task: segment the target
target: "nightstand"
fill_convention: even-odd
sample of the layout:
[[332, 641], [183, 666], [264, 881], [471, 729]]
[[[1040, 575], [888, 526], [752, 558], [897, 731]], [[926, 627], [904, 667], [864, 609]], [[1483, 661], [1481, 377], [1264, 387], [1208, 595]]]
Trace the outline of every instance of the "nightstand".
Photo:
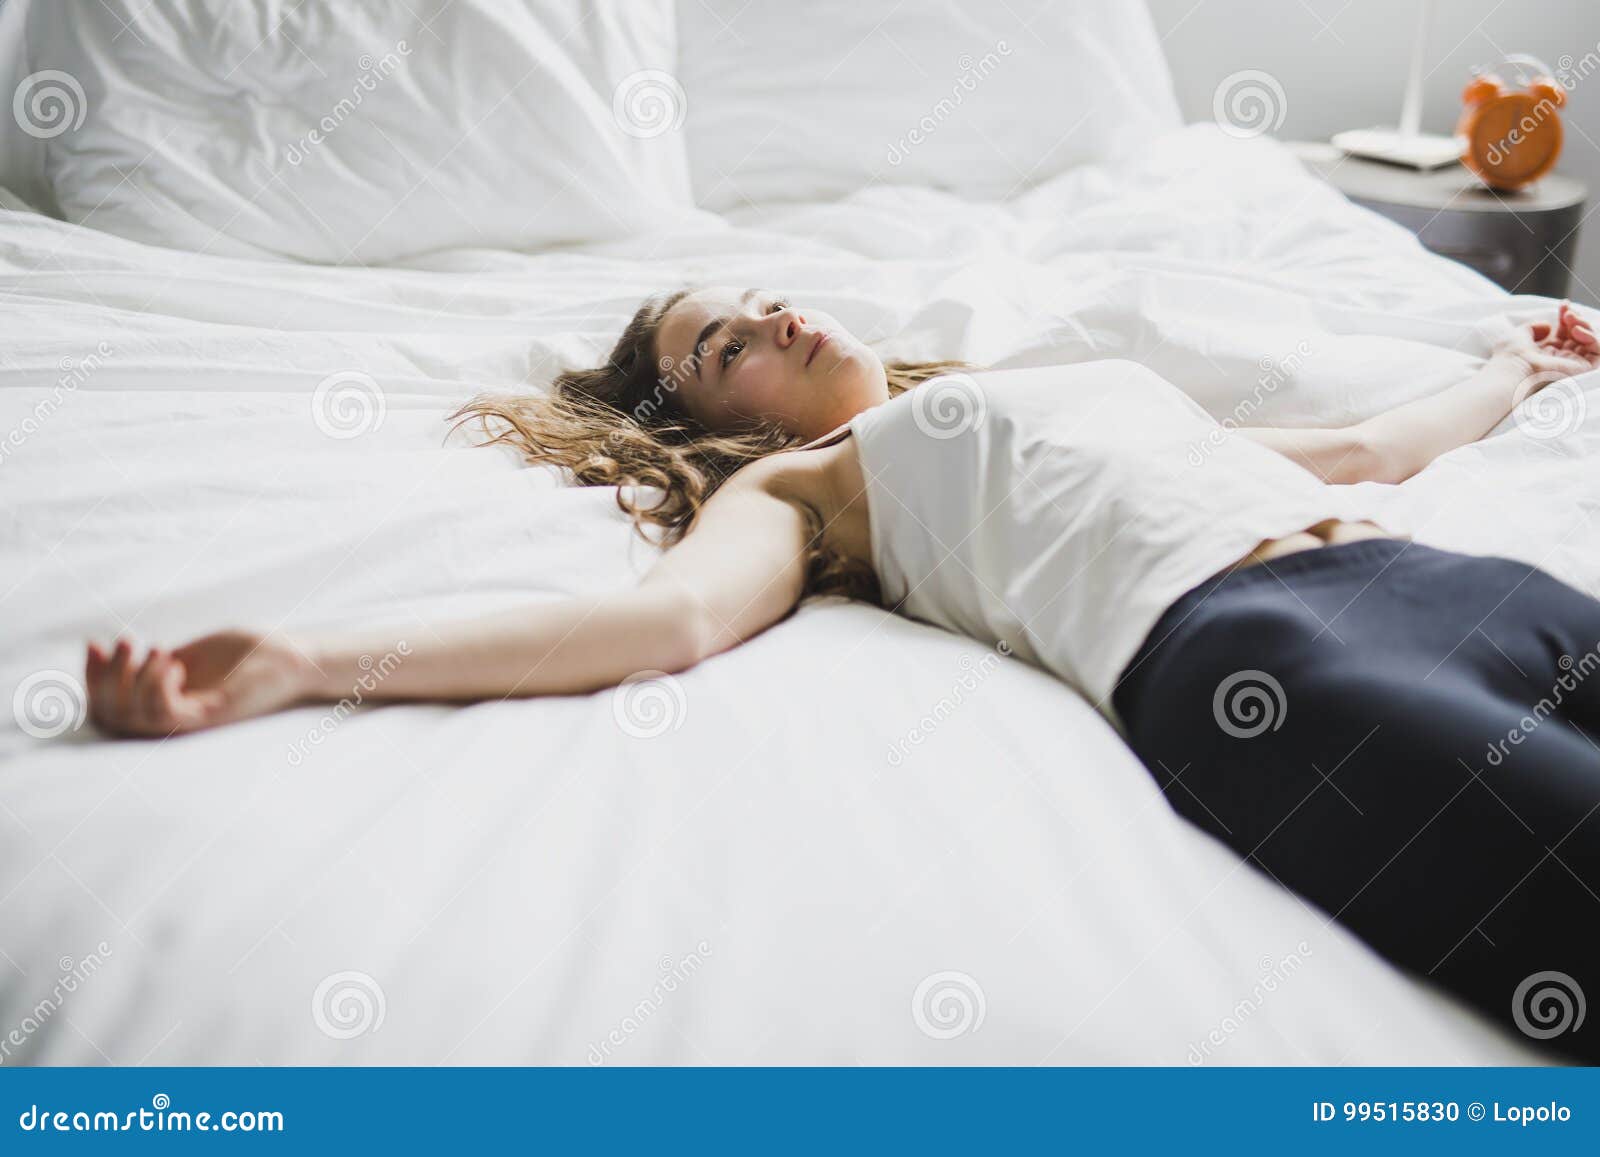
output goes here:
[[1352, 200], [1410, 229], [1429, 250], [1467, 265], [1511, 292], [1557, 297], [1567, 296], [1587, 191], [1582, 182], [1552, 173], [1526, 189], [1506, 194], [1488, 189], [1460, 164], [1428, 172], [1348, 156], [1324, 143], [1284, 142], [1306, 166]]

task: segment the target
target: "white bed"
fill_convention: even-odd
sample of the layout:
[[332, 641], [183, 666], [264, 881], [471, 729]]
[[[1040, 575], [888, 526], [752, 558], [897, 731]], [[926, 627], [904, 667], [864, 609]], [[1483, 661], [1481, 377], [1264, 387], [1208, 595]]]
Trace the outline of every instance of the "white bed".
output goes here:
[[[226, 625], [396, 624], [400, 638], [449, 617], [628, 583], [652, 561], [604, 490], [575, 490], [501, 452], [443, 438], [447, 410], [481, 388], [520, 389], [604, 351], [643, 294], [686, 280], [780, 286], [903, 356], [959, 356], [1002, 367], [1127, 356], [1155, 367], [1223, 417], [1270, 371], [1280, 377], [1253, 422], [1342, 421], [1438, 387], [1475, 364], [1482, 320], [1551, 303], [1505, 294], [1328, 190], [1267, 137], [1241, 140], [1203, 124], [1163, 135], [1134, 160], [1071, 166], [1003, 203], [975, 203], [920, 185], [684, 217], [668, 233], [528, 253], [457, 247], [379, 270], [175, 251], [22, 210], [0, 212], [3, 532], [0, 536], [0, 690], [29, 699], [0, 732], [0, 1039], [4, 1064], [697, 1063], [1523, 1064], [1549, 1059], [1378, 956], [1178, 818], [1108, 725], [1058, 682], [970, 642], [856, 603], [817, 601], [752, 642], [687, 671], [653, 703], [615, 693], [475, 705], [363, 708], [308, 746], [327, 709], [315, 706], [167, 742], [114, 742], [46, 719], [54, 671], [77, 673], [84, 639], [121, 631], [166, 643]], [[1591, 375], [1484, 442], [1453, 453], [1387, 497], [1421, 542], [1523, 557], [1599, 594], [1600, 412]], [[315, 409], [327, 377], [382, 393], [382, 416]]]

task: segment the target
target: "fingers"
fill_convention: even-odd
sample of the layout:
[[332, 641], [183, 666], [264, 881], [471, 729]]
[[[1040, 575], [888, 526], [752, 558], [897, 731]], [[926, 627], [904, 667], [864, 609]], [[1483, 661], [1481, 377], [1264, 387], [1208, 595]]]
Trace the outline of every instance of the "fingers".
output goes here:
[[101, 684], [110, 663], [110, 655], [97, 643], [92, 641], [88, 643], [86, 652], [84, 685], [90, 695], [91, 705], [96, 697], [95, 692]]
[[101, 727], [119, 735], [164, 736], [203, 725], [209, 710], [195, 697], [185, 694], [186, 668], [168, 649], [152, 647], [142, 661], [135, 660], [133, 644], [120, 637], [109, 654], [97, 643], [89, 643], [86, 650], [85, 671], [91, 718]]
[[127, 640], [118, 638], [109, 653], [97, 643], [90, 643], [87, 649], [85, 665], [85, 684], [88, 694], [90, 716], [97, 724], [109, 728], [114, 728], [120, 712], [119, 696], [123, 681], [124, 670], [132, 653], [131, 645]]
[[1555, 346], [1557, 352], [1578, 363], [1578, 368], [1572, 369], [1572, 373], [1583, 373], [1595, 369], [1600, 358], [1600, 342], [1597, 338], [1594, 327], [1567, 304], [1563, 302], [1559, 335], [1561, 339]]
[[1586, 347], [1599, 345], [1593, 327], [1572, 308], [1570, 302], [1563, 301], [1558, 311], [1558, 335], [1564, 340], [1572, 340]]
[[1600, 343], [1594, 326], [1579, 315], [1568, 301], [1559, 303], [1556, 323], [1534, 322], [1524, 325], [1521, 332], [1538, 350], [1538, 355], [1527, 359], [1532, 367], [1542, 372], [1583, 373], [1595, 368], [1595, 360], [1600, 357]]
[[219, 692], [204, 697], [184, 691], [187, 674], [183, 663], [169, 655], [159, 677], [157, 689], [158, 710], [161, 724], [171, 731], [187, 731], [208, 725], [222, 700]]
[[163, 673], [171, 661], [160, 648], [152, 647], [135, 678], [133, 711], [146, 726], [154, 727], [160, 723], [164, 714], [164, 707], [161, 696]]
[[133, 662], [133, 645], [126, 639], [119, 639], [112, 656], [110, 676], [109, 703], [113, 719], [120, 719], [128, 714], [137, 670]]
[[164, 692], [171, 715], [180, 730], [188, 730], [207, 725], [214, 721], [224, 701], [222, 692], [215, 691], [198, 694], [186, 692], [184, 688], [186, 673], [181, 662], [175, 662], [169, 670], [164, 685]]

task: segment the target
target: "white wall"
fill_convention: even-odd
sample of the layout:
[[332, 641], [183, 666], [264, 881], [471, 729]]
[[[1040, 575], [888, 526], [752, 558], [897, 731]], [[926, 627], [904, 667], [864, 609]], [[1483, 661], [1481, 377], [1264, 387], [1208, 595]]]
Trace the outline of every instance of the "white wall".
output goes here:
[[[1278, 137], [1323, 140], [1340, 129], [1397, 122], [1416, 24], [1417, 0], [1147, 0], [1173, 70], [1179, 100], [1187, 120], [1211, 119], [1212, 98], [1220, 81], [1236, 71], [1254, 68], [1270, 73], [1284, 87], [1286, 112]], [[1563, 113], [1566, 143], [1556, 171], [1585, 181], [1591, 190], [1571, 288], [1572, 298], [1600, 306], [1600, 67], [1600, 0], [1439, 0], [1426, 52], [1425, 132], [1450, 132], [1460, 111], [1460, 92], [1473, 65], [1492, 63], [1505, 52], [1529, 52], [1557, 70], [1565, 57], [1577, 79]], [[1589, 72], [1581, 64], [1590, 53]]]

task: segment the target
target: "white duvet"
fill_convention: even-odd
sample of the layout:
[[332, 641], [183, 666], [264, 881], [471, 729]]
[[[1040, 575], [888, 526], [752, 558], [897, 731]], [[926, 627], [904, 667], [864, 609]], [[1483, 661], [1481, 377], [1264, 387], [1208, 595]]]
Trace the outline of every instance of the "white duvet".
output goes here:
[[[602, 354], [643, 294], [687, 280], [772, 285], [826, 309], [894, 355], [959, 356], [1002, 367], [1125, 356], [1155, 367], [1223, 418], [1254, 394], [1254, 422], [1340, 422], [1439, 387], [1473, 368], [1482, 319], [1550, 304], [1511, 298], [1311, 180], [1276, 146], [1195, 127], [1163, 140], [1138, 167], [1073, 169], [1007, 205], [974, 205], [916, 187], [715, 218], [681, 232], [539, 256], [456, 250], [411, 270], [340, 270], [178, 254], [20, 212], [0, 212], [1, 355], [0, 690], [15, 700], [0, 743], [0, 1063], [1524, 1063], [1541, 1055], [1404, 973], [1178, 819], [1108, 726], [1060, 683], [967, 641], [859, 604], [818, 601], [748, 644], [684, 673], [660, 703], [603, 694], [475, 705], [363, 708], [329, 728], [319, 706], [166, 742], [110, 742], [48, 711], [89, 636], [173, 642], [224, 625], [394, 624], [401, 638], [451, 617], [629, 583], [652, 559], [603, 490], [584, 490], [443, 431], [442, 415], [480, 388], [519, 389]], [[1599, 590], [1600, 412], [1592, 376], [1386, 496], [1422, 542], [1524, 557], [1591, 591]]]

